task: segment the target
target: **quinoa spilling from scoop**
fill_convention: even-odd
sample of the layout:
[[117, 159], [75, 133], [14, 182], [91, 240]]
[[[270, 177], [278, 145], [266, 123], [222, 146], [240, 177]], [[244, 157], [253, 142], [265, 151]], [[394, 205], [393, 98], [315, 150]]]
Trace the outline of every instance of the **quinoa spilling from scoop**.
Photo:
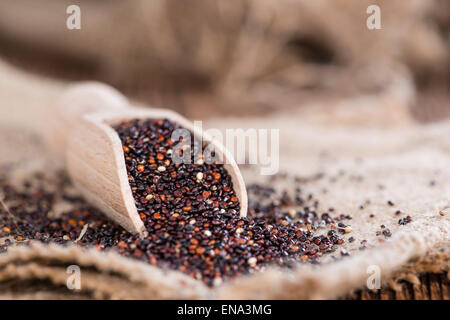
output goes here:
[[[320, 263], [320, 256], [334, 252], [345, 240], [341, 237], [349, 228], [342, 222], [352, 218], [342, 214], [336, 217], [331, 217], [332, 211], [321, 214], [316, 213], [318, 202], [311, 194], [303, 196], [300, 188], [280, 193], [269, 185], [257, 184], [248, 187], [249, 199], [248, 217], [239, 217], [240, 204], [234, 192], [230, 176], [222, 165], [202, 162], [178, 165], [172, 163], [169, 156], [176, 143], [170, 139], [172, 131], [179, 127], [167, 120], [133, 120], [115, 126], [123, 145], [130, 186], [141, 218], [148, 232], [145, 238], [131, 234], [85, 203], [83, 199], [73, 194], [73, 188], [67, 178], [58, 177], [58, 188], [46, 189], [46, 178], [41, 175], [32, 176], [21, 189], [11, 186], [6, 178], [0, 179], [0, 186], [4, 196], [0, 210], [0, 251], [6, 251], [9, 245], [37, 241], [65, 244], [72, 243], [101, 250], [113, 249], [122, 255], [141, 260], [156, 266], [180, 271], [205, 282], [208, 286], [217, 285], [228, 279], [262, 270], [271, 264], [289, 268], [296, 262]], [[61, 201], [67, 205], [67, 209], [61, 208]]]

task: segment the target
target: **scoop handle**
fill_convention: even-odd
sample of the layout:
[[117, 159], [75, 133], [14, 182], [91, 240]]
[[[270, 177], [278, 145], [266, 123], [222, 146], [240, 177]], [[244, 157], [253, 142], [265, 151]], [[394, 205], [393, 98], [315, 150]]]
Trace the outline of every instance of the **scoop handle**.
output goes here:
[[112, 87], [102, 83], [90, 81], [77, 83], [69, 86], [63, 94], [51, 105], [47, 108], [46, 113], [47, 124], [44, 127], [43, 135], [45, 143], [55, 159], [60, 164], [65, 165], [65, 158], [67, 142], [73, 128], [83, 115], [93, 112], [100, 111], [107, 111], [124, 109], [129, 107], [129, 102], [125, 96]]

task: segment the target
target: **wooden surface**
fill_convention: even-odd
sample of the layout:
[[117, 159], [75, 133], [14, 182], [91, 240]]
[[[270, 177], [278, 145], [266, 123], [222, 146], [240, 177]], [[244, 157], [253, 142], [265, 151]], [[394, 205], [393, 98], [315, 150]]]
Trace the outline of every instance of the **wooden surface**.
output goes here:
[[410, 283], [405, 281], [398, 282], [398, 290], [394, 290], [389, 288], [383, 288], [379, 290], [371, 291], [373, 290], [360, 290], [344, 298], [345, 299], [368, 300], [450, 300], [450, 288], [447, 273], [424, 273], [417, 276], [419, 277], [420, 283], [419, 285]]

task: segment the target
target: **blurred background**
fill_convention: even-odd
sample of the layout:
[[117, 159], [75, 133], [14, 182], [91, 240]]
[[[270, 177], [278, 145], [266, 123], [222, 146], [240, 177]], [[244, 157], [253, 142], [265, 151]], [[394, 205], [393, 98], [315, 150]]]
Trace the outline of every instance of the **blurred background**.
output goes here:
[[[0, 88], [0, 116], [13, 115], [19, 104], [33, 104], [37, 96], [66, 81], [96, 79], [110, 84], [137, 101], [152, 105], [172, 108], [191, 118], [234, 116], [270, 116], [274, 113], [301, 116], [310, 109], [319, 114], [336, 112], [338, 121], [371, 118], [370, 108], [382, 109], [380, 123], [389, 118], [403, 123], [406, 112], [418, 121], [431, 121], [450, 116], [449, 91], [449, 30], [450, 2], [446, 0], [277, 0], [218, 0], [214, 1], [140, 0], [129, 1], [113, 0], [68, 1], [62, 0], [2, 0], [0, 4]], [[81, 7], [81, 30], [67, 30], [66, 25], [66, 7], [75, 3]], [[381, 9], [381, 30], [367, 30], [367, 6], [377, 4]], [[22, 96], [22, 101], [13, 96]]]
[[[205, 127], [224, 128], [280, 128], [280, 161], [284, 171], [305, 175], [340, 166], [339, 159], [354, 159], [359, 166], [365, 156], [382, 166], [384, 153], [400, 159], [399, 167], [406, 163], [402, 155], [398, 158], [396, 151], [420, 165], [422, 157], [436, 157], [433, 134], [446, 138], [445, 123], [420, 138], [431, 146], [410, 153], [409, 136], [424, 133], [416, 125], [450, 118], [450, 0], [444, 0], [96, 0], [0, 0], [0, 173], [13, 172], [11, 182], [18, 183], [31, 177], [30, 171], [54, 173], [55, 167], [45, 149], [39, 132], [47, 123], [45, 108], [50, 107], [69, 83], [82, 80], [98, 80], [112, 85], [136, 103], [157, 107], [171, 108], [194, 120], [205, 120]], [[74, 4], [81, 8], [81, 30], [70, 30], [66, 27], [67, 7]], [[374, 4], [381, 8], [381, 30], [369, 30], [366, 25], [368, 6]], [[256, 173], [243, 169], [246, 183], [261, 178]], [[439, 282], [421, 280], [424, 284], [433, 283], [432, 288], [445, 288]], [[418, 292], [433, 291], [419, 288]], [[59, 184], [53, 183], [52, 188], [57, 189]]]

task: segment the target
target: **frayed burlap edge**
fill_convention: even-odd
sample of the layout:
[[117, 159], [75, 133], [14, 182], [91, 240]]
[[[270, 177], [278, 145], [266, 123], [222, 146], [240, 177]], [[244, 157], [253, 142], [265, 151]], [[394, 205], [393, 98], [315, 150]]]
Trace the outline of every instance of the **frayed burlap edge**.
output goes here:
[[[3, 293], [0, 298], [27, 297], [33, 298], [32, 292], [15, 292], [20, 285], [8, 289], [8, 283], [26, 283], [30, 281], [42, 281], [46, 292], [51, 296], [52, 292], [63, 299], [82, 298], [107, 299], [330, 299], [345, 295], [353, 290], [364, 287], [373, 271], [369, 266], [378, 266], [382, 281], [394, 288], [397, 281], [404, 280], [417, 285], [417, 272], [437, 272], [448, 271], [448, 252], [445, 251], [425, 256], [433, 246], [448, 242], [448, 232], [444, 229], [428, 230], [421, 233], [399, 232], [388, 242], [355, 256], [334, 263], [316, 267], [309, 265], [299, 265], [295, 271], [269, 269], [254, 275], [240, 278], [213, 289], [208, 289], [204, 284], [178, 272], [172, 271], [165, 271], [138, 261], [122, 257], [113, 252], [102, 253], [94, 249], [87, 249], [74, 246], [65, 247], [53, 244], [45, 245], [38, 243], [10, 248], [8, 253], [0, 256], [0, 281]], [[73, 291], [66, 288], [67, 280], [71, 274], [65, 272], [69, 265], [78, 265], [81, 270], [81, 289]]]
[[191, 278], [181, 273], [173, 271], [166, 271], [147, 264], [122, 257], [112, 252], [103, 253], [93, 249], [86, 249], [74, 246], [65, 247], [54, 244], [46, 245], [39, 243], [33, 243], [28, 246], [18, 246], [10, 248], [7, 254], [0, 255], [0, 286], [7, 286], [8, 282], [14, 281], [23, 282], [34, 280], [46, 281], [49, 287], [55, 289], [66, 287], [67, 281], [71, 274], [66, 273], [67, 267], [71, 265], [76, 265], [80, 267], [81, 283], [80, 293], [99, 299], [194, 299], [208, 296], [209, 289], [202, 283]]

